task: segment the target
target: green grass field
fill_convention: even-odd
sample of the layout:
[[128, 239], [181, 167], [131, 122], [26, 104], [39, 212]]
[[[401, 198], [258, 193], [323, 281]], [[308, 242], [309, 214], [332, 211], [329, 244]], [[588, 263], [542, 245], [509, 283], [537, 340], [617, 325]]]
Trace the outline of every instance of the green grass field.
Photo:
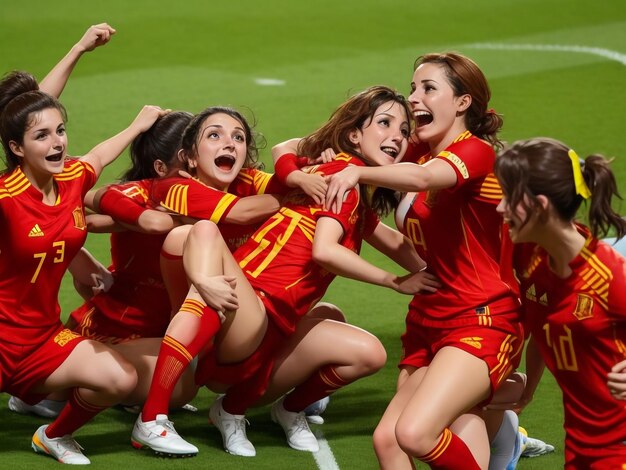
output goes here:
[[[414, 0], [309, 1], [277, 0], [184, 1], [110, 0], [98, 3], [73, 0], [52, 3], [35, 0], [27, 2], [3, 2], [0, 18], [0, 72], [23, 68], [41, 79], [92, 24], [106, 21], [119, 30], [108, 46], [82, 57], [61, 99], [69, 111], [70, 154], [79, 155], [127, 125], [145, 103], [195, 112], [214, 104], [233, 105], [254, 119], [269, 144], [313, 131], [349, 95], [373, 84], [387, 84], [408, 93], [414, 59], [422, 53], [454, 49], [473, 57], [484, 70], [493, 90], [492, 106], [506, 118], [502, 136], [507, 141], [541, 135], [562, 139], [583, 156], [596, 151], [615, 158], [614, 167], [622, 193], [626, 193], [626, 152], [622, 140], [626, 94], [626, 9], [622, 0], [596, 2], [553, 0], [419, 2]], [[316, 427], [328, 441], [340, 469], [377, 469], [370, 436], [394, 389], [407, 298], [383, 289], [338, 279], [325, 298], [343, 308], [350, 321], [376, 334], [385, 343], [390, 360], [379, 374], [354, 384], [334, 395], [324, 425]], [[198, 458], [166, 461], [131, 449], [129, 438], [134, 416], [114, 409], [105, 412], [75, 435], [96, 468], [206, 468], [317, 469], [313, 456], [287, 448], [281, 430], [270, 421], [267, 409], [251, 411], [249, 435], [257, 448], [258, 457], [246, 460], [223, 453], [218, 431], [207, 425], [207, 411], [213, 395], [203, 391], [193, 403], [201, 410], [196, 414], [181, 412], [172, 415], [178, 430], [201, 449]], [[545, 376], [534, 401], [520, 418], [530, 434], [556, 445], [554, 455], [520, 461], [521, 469], [550, 469], [563, 467], [563, 431], [560, 393], [551, 377]], [[57, 463], [30, 451], [30, 436], [44, 420], [12, 414], [6, 407], [7, 394], [0, 394], [0, 468], [56, 468]], [[107, 236], [90, 235], [87, 246], [103, 263], [109, 260]], [[80, 301], [67, 282], [59, 298], [66, 316]], [[124, 155], [101, 176], [100, 184], [116, 179], [128, 163]], [[393, 268], [370, 249], [363, 254], [375, 263]], [[281, 85], [260, 85], [258, 79], [270, 79]], [[269, 162], [269, 148], [262, 151], [264, 161]]]

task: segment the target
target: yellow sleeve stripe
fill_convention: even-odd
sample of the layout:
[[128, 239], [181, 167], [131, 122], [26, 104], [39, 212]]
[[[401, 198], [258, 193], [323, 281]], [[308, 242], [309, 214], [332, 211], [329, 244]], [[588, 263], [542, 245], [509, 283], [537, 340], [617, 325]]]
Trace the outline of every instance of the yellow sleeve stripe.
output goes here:
[[247, 184], [253, 184], [254, 179], [252, 175], [246, 171], [242, 170], [238, 174], [237, 178]]
[[265, 194], [267, 186], [269, 183], [273, 175], [262, 171], [258, 171], [255, 173], [254, 184], [256, 194]]
[[29, 188], [31, 185], [27, 178], [20, 170], [13, 175], [8, 178], [5, 183], [6, 189], [10, 196], [14, 197], [20, 194]]
[[219, 222], [223, 216], [224, 213], [237, 197], [237, 196], [228, 193], [224, 193], [224, 196], [220, 200], [217, 206], [213, 212], [210, 219], [212, 221], [215, 223]]
[[480, 190], [480, 196], [490, 199], [495, 199], [500, 200], [503, 196], [501, 188], [493, 174], [489, 174], [484, 180]]
[[167, 209], [185, 216], [188, 215], [188, 205], [187, 203], [188, 185], [176, 184], [170, 187], [164, 201], [161, 202], [161, 206]]

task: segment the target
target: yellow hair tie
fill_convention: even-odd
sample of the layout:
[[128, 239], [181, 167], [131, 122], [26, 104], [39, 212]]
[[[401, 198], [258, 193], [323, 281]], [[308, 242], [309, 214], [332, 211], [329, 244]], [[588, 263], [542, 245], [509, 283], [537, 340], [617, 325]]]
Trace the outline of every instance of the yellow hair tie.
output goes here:
[[574, 180], [576, 193], [581, 196], [585, 199], [591, 198], [591, 192], [584, 179], [580, 163], [580, 159], [574, 150], [570, 149], [568, 152], [568, 155], [572, 163]]

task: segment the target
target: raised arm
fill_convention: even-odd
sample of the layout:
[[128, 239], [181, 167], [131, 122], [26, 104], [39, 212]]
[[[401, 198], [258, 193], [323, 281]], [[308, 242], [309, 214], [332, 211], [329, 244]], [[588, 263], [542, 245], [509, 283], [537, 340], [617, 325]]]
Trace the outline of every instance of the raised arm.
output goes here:
[[95, 172], [99, 176], [103, 168], [117, 158], [132, 141], [136, 136], [150, 128], [159, 117], [166, 114], [171, 110], [164, 110], [157, 106], [144, 106], [143, 108], [134, 120], [126, 129], [96, 146], [80, 159], [87, 162], [93, 167]]
[[100, 23], [89, 27], [82, 37], [58, 63], [53, 68], [40, 83], [39, 88], [43, 91], [58, 98], [61, 94], [74, 68], [81, 56], [85, 53], [93, 50], [98, 47], [108, 43], [112, 35], [117, 31], [106, 23]]

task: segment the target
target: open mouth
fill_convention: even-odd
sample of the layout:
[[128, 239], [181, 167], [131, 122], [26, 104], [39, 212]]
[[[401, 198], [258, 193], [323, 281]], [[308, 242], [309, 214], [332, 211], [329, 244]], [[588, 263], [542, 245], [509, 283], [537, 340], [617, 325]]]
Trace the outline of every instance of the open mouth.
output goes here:
[[432, 114], [426, 111], [418, 111], [414, 113], [414, 115], [417, 127], [421, 127], [429, 124], [433, 122], [433, 118]]
[[215, 159], [215, 165], [220, 169], [223, 171], [230, 171], [233, 167], [234, 166], [236, 161], [235, 157], [228, 155], [223, 155], [225, 156], [220, 156]]
[[63, 152], [59, 152], [59, 153], [45, 157], [46, 161], [53, 162], [58, 162], [62, 160], [63, 156]]
[[395, 159], [399, 152], [396, 148], [392, 147], [390, 147], [384, 146], [386, 147], [381, 147], [381, 151], [382, 151], [388, 155], [393, 159]]

